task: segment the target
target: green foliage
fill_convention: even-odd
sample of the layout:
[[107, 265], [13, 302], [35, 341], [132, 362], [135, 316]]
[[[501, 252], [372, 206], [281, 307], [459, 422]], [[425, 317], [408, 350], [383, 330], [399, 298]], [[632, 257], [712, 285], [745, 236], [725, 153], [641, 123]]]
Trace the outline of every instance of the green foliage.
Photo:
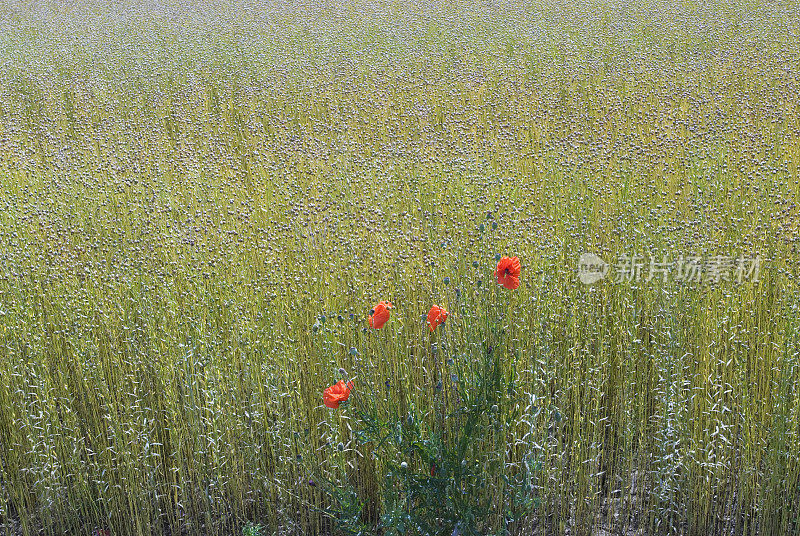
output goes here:
[[248, 522], [242, 529], [242, 536], [266, 536], [265, 530], [266, 530], [264, 526], [250, 522]]
[[326, 488], [335, 507], [327, 512], [335, 519], [338, 527], [344, 534], [366, 534], [376, 530], [387, 535], [442, 535], [461, 534], [467, 536], [510, 534], [514, 524], [528, 517], [538, 503], [534, 484], [536, 464], [530, 451], [516, 468], [508, 463], [503, 452], [494, 458], [486, 444], [506, 445], [505, 430], [514, 424], [520, 416], [514, 401], [514, 358], [506, 354], [505, 329], [501, 326], [502, 316], [491, 310], [480, 312], [497, 318], [485, 324], [486, 329], [468, 329], [465, 333], [465, 346], [473, 347], [478, 355], [466, 355], [459, 346], [451, 351], [460, 356], [457, 361], [451, 359], [453, 403], [447, 404], [444, 396], [437, 397], [433, 406], [423, 410], [410, 402], [406, 412], [401, 412], [399, 406], [393, 404], [388, 411], [373, 404], [351, 407], [358, 426], [352, 431], [359, 444], [371, 446], [377, 464], [383, 472], [381, 514], [379, 526], [370, 528], [364, 524], [363, 505], [353, 490], [337, 482], [328, 482]]

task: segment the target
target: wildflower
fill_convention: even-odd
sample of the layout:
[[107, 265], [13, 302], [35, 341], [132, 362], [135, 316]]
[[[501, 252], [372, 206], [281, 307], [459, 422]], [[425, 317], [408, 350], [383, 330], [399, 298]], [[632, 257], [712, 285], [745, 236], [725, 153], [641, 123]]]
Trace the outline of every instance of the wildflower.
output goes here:
[[450, 278], [447, 276], [446, 275], [443, 279], [443, 281], [445, 285], [449, 285], [450, 281]]
[[344, 380], [339, 380], [336, 384], [325, 389], [323, 396], [324, 403], [327, 407], [335, 409], [338, 408], [340, 403], [347, 400], [350, 396], [350, 392], [353, 387], [352, 381], [345, 383]]
[[408, 467], [407, 461], [406, 463], [405, 461], [400, 464], [400, 468], [403, 470], [406, 470]]
[[369, 320], [369, 326], [374, 329], [379, 329], [390, 319], [390, 311], [393, 307], [391, 303], [387, 301], [381, 301], [370, 311]]
[[430, 332], [433, 332], [437, 327], [445, 322], [448, 316], [448, 312], [443, 308], [437, 305], [433, 305], [427, 315], [427, 320]]
[[496, 268], [495, 275], [498, 283], [509, 289], [517, 289], [520, 283], [519, 276], [520, 278], [521, 268], [519, 257], [502, 257], [499, 261]]

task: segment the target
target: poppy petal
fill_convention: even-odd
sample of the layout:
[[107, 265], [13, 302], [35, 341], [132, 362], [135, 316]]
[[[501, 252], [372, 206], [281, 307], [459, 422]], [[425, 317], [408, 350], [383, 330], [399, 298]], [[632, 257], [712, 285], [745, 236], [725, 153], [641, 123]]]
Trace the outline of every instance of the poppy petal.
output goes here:
[[521, 272], [521, 264], [519, 258], [515, 256], [511, 258], [507, 257], [502, 257], [498, 263], [495, 272], [495, 276], [498, 283], [509, 289], [515, 289], [519, 287], [519, 279]]
[[346, 384], [342, 379], [340, 381], [324, 390], [323, 395], [323, 399], [325, 406], [333, 409], [337, 409], [341, 402], [345, 401], [349, 398], [350, 392], [353, 387], [352, 380]]
[[373, 309], [369, 318], [369, 326], [374, 329], [379, 329], [390, 319], [390, 310], [392, 306], [391, 302], [380, 301]]

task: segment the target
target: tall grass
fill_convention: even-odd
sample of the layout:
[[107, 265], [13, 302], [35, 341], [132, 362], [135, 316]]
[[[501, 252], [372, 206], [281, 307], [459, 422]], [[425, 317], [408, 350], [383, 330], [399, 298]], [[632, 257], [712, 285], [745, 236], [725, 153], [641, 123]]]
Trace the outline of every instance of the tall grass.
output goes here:
[[[218, 5], [169, 3], [12, 3], [0, 8], [0, 475], [0, 533], [85, 534], [107, 527], [114, 534], [232, 534], [259, 525], [279, 534], [320, 534], [334, 529], [335, 497], [313, 476], [318, 473], [356, 494], [365, 508], [357, 514], [372, 527], [386, 510], [384, 474], [396, 460], [376, 459], [354, 434], [358, 399], [430, 418], [455, 366], [468, 366], [488, 320], [501, 312], [507, 335], [503, 362], [517, 378], [503, 434], [487, 435], [468, 462], [483, 465], [487, 478], [528, 461], [535, 467], [536, 510], [509, 528], [517, 533], [796, 534], [800, 531], [800, 346], [798, 273], [800, 126], [798, 99], [798, 6], [794, 3], [491, 3], [487, 4], [394, 2], [300, 5], [239, 1]], [[580, 283], [576, 273], [579, 254], [589, 250], [612, 262], [621, 255], [762, 257], [760, 281]], [[497, 292], [492, 277], [496, 254], [517, 254], [523, 261], [523, 285], [511, 295]], [[353, 406], [334, 412], [322, 406], [322, 390], [339, 378], [339, 367], [357, 377]], [[392, 320], [379, 332], [365, 330], [367, 311], [382, 298], [396, 304]], [[433, 302], [452, 310], [454, 319], [431, 337], [422, 318]]]

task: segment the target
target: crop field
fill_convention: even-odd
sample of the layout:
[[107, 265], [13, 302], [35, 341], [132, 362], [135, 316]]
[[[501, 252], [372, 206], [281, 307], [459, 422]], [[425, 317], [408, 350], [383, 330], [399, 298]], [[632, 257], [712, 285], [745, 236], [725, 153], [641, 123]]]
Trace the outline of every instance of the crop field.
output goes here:
[[0, 535], [244, 535], [732, 535], [800, 536], [800, 3], [793, 1], [381, 1], [8, 0], [0, 3]]

